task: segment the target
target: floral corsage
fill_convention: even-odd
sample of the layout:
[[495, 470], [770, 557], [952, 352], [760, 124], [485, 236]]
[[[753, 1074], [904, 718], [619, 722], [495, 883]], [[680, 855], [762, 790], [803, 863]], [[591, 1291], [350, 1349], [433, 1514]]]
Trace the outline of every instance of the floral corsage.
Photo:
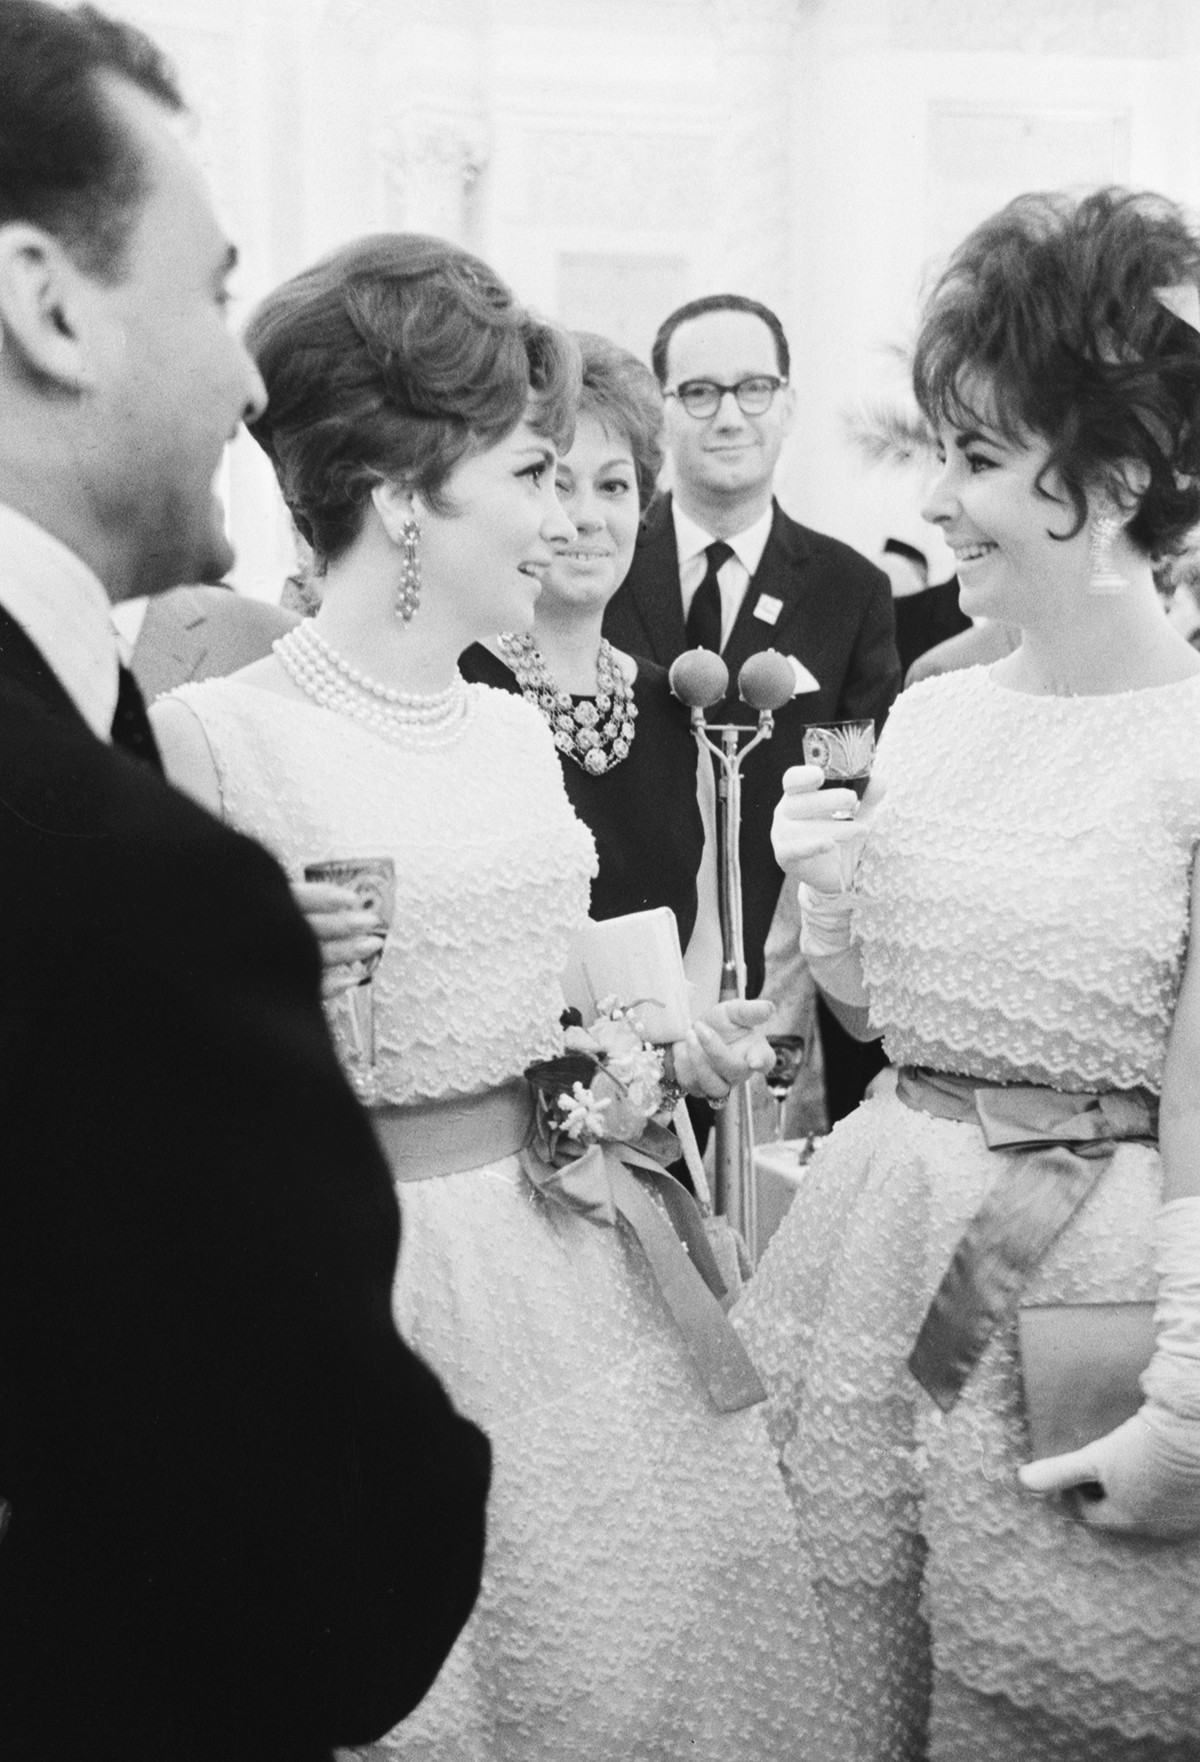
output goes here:
[[664, 1051], [645, 1039], [636, 1015], [637, 1003], [623, 1007], [610, 997], [599, 1002], [597, 1018], [585, 1029], [578, 1011], [570, 1010], [564, 1016], [564, 1053], [559, 1057], [534, 1063], [523, 1072], [535, 1094], [534, 1147], [545, 1162], [560, 1169], [596, 1144], [613, 1144], [632, 1149], [662, 1167], [681, 1156], [680, 1144], [664, 1122], [672, 1116], [680, 1091], [664, 1074]]
[[680, 1155], [680, 1142], [664, 1123], [678, 1102], [678, 1092], [665, 1076], [663, 1051], [645, 1039], [633, 1005], [621, 1007], [607, 998], [587, 1030], [575, 1011], [565, 1018], [564, 1052], [560, 1057], [532, 1064], [524, 1071], [535, 1096], [534, 1124], [520, 1159], [533, 1189], [543, 1202], [609, 1227], [621, 1222], [637, 1238], [647, 1266], [718, 1411], [736, 1411], [766, 1399], [762, 1382], [723, 1310], [731, 1294], [693, 1198], [667, 1169]]

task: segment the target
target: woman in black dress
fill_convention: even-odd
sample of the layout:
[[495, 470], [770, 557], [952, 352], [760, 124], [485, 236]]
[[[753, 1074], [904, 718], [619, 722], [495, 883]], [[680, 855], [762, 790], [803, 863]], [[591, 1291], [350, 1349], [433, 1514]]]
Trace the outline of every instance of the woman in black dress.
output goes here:
[[685, 707], [671, 695], [665, 669], [615, 650], [600, 634], [604, 611], [630, 568], [642, 509], [652, 493], [662, 457], [662, 401], [654, 376], [636, 357], [602, 337], [582, 333], [583, 382], [573, 447], [558, 463], [558, 493], [578, 536], [560, 549], [542, 587], [531, 637], [501, 637], [496, 651], [475, 644], [459, 660], [465, 678], [523, 694], [540, 709], [556, 735], [568, 798], [595, 837], [600, 869], [592, 885], [591, 916], [598, 920], [665, 905], [675, 912], [696, 1011], [716, 1000], [720, 963], [711, 765], [701, 764]]

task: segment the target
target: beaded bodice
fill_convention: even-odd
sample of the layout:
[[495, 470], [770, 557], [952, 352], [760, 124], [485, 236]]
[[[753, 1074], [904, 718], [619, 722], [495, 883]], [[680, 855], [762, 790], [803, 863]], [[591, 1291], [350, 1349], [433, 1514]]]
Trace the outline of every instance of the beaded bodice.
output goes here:
[[554, 744], [539, 714], [519, 698], [478, 685], [467, 686], [466, 712], [454, 731], [396, 741], [330, 710], [222, 678], [181, 688], [178, 695], [202, 722], [218, 771], [225, 819], [267, 845], [295, 880], [308, 862], [343, 856], [391, 856], [397, 869], [394, 920], [374, 982], [379, 1100], [399, 1104], [494, 1086], [559, 1046], [560, 982], [573, 934], [587, 911], [589, 880], [595, 866], [593, 841], [566, 801]]
[[873, 1016], [892, 1059], [996, 1079], [1051, 1083], [1063, 1088], [1161, 1086], [1164, 1053], [1186, 947], [1191, 867], [1200, 839], [1200, 675], [1173, 685], [1105, 697], [1032, 697], [994, 684], [988, 669], [976, 668], [931, 680], [900, 697], [882, 738], [876, 769], [887, 788], [859, 867], [855, 919]]

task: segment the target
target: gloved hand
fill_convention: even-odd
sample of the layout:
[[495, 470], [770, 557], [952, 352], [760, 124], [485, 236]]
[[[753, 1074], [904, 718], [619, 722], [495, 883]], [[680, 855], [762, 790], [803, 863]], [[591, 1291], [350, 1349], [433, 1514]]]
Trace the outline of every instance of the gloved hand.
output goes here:
[[856, 817], [860, 805], [852, 789], [821, 789], [824, 775], [819, 766], [791, 766], [783, 775], [784, 794], [776, 808], [771, 833], [776, 860], [789, 876], [821, 892], [834, 894], [851, 888], [854, 868], [866, 835], [866, 824]]
[[1184, 1198], [1164, 1206], [1158, 1216], [1156, 1267], [1159, 1277], [1156, 1351], [1141, 1381], [1147, 1400], [1134, 1416], [1112, 1432], [1081, 1449], [1024, 1466], [1018, 1472], [1022, 1483], [1034, 1493], [1067, 1493], [1080, 1519], [1094, 1527], [1168, 1539], [1179, 1539], [1200, 1534], [1200, 1198]]
[[1149, 1401], [1130, 1419], [1103, 1438], [1079, 1450], [1026, 1465], [1018, 1471], [1021, 1482], [1033, 1492], [1072, 1494], [1076, 1516], [1093, 1527], [1176, 1540], [1200, 1533], [1200, 1421], [1184, 1419]]

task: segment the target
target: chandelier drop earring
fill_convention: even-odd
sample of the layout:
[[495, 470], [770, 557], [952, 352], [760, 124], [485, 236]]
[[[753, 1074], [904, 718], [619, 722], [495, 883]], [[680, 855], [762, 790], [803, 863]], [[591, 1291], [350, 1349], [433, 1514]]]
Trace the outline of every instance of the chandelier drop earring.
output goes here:
[[399, 537], [402, 551], [399, 582], [396, 591], [394, 614], [405, 624], [410, 623], [420, 604], [421, 592], [421, 576], [419, 552], [420, 527], [414, 517], [408, 516], [401, 522]]
[[1111, 503], [1104, 502], [1099, 505], [1090, 520], [1088, 593], [1097, 596], [1114, 596], [1125, 592], [1129, 585], [1128, 580], [1119, 571], [1113, 561], [1112, 548], [1115, 540], [1123, 529], [1123, 521]]

